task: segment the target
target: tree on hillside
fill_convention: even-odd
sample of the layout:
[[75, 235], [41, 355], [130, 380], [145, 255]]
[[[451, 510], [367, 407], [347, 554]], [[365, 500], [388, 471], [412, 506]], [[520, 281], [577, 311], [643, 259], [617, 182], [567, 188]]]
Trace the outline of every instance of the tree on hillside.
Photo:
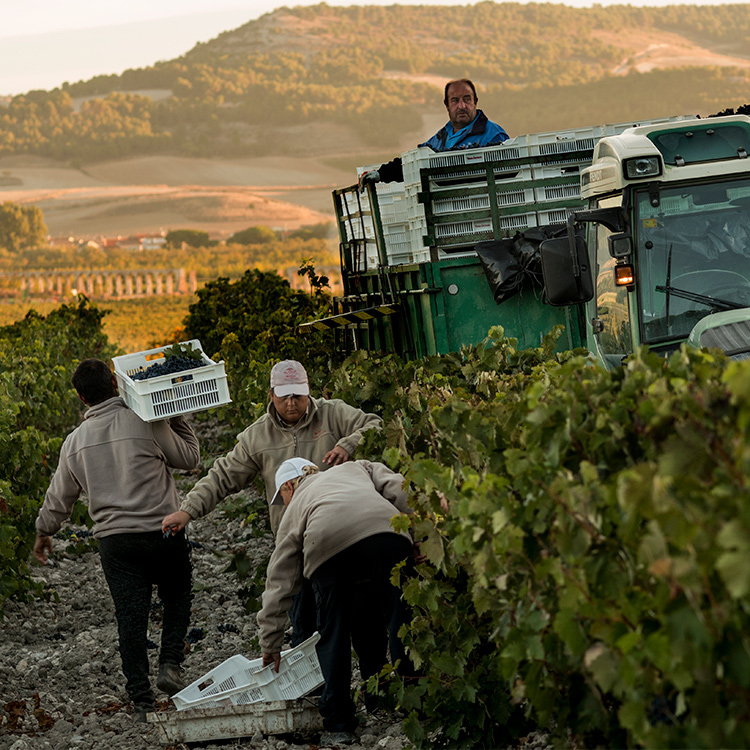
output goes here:
[[22, 206], [6, 201], [0, 207], [0, 246], [11, 252], [16, 252], [34, 247], [46, 241], [47, 229], [41, 210], [35, 206]]
[[176, 248], [180, 248], [184, 244], [191, 247], [208, 247], [210, 243], [209, 236], [207, 232], [201, 230], [191, 229], [180, 229], [178, 230], [170, 230], [166, 235], [166, 240], [169, 246]]
[[227, 244], [238, 244], [242, 245], [263, 244], [267, 244], [277, 239], [276, 233], [269, 227], [262, 224], [257, 226], [251, 226], [234, 234], [227, 240]]
[[314, 239], [326, 239], [333, 230], [333, 226], [331, 222], [322, 222], [312, 225], [307, 225], [289, 233], [288, 238], [297, 238], [305, 240]]

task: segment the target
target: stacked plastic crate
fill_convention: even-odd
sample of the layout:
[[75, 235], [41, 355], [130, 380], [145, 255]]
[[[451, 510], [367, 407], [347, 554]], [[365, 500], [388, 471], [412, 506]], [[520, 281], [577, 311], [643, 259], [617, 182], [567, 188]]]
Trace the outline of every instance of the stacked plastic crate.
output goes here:
[[396, 265], [413, 261], [408, 219], [407, 199], [404, 184], [399, 182], [377, 183], [376, 187], [385, 247], [389, 265]]
[[279, 671], [275, 671], [273, 665], [262, 666], [262, 658], [250, 660], [239, 654], [227, 659], [173, 696], [172, 700], [179, 711], [197, 708], [211, 708], [220, 706], [241, 705], [284, 700], [294, 700], [305, 695], [324, 683], [315, 647], [320, 638], [318, 632], [294, 648], [281, 652]]
[[[627, 122], [552, 132], [518, 136], [498, 146], [437, 153], [427, 148], [417, 148], [403, 154], [404, 185], [408, 215], [408, 236], [414, 261], [474, 255], [476, 242], [507, 236], [531, 227], [565, 223], [570, 213], [582, 207], [579, 178], [580, 170], [591, 163], [595, 144], [601, 137], [618, 134], [635, 124]], [[679, 117], [648, 121], [652, 123], [668, 122], [683, 118]]]
[[[406, 194], [403, 183], [375, 183], [386, 256], [388, 264], [395, 265], [413, 261], [411, 236], [409, 230]], [[376, 268], [379, 261], [375, 233], [375, 222], [367, 191], [347, 193], [341, 197], [344, 202], [341, 212], [344, 219], [344, 230], [348, 241], [354, 240], [354, 246], [359, 248], [358, 256], [354, 261], [358, 270], [366, 270]], [[357, 168], [358, 176], [364, 171], [377, 168], [378, 164]]]
[[[342, 202], [338, 210], [342, 226], [342, 240], [354, 249], [352, 261], [353, 270], [363, 271], [378, 267], [378, 257], [372, 213], [366, 193], [358, 191], [343, 192], [338, 199]], [[362, 172], [365, 168], [358, 168], [358, 174]]]

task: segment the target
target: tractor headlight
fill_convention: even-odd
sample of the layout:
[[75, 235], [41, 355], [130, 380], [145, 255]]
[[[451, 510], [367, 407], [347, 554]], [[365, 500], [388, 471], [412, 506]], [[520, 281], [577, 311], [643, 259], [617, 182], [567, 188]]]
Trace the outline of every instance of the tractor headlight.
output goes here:
[[648, 157], [640, 157], [624, 160], [623, 165], [624, 175], [626, 179], [639, 179], [658, 176], [662, 174], [661, 158], [658, 156], [650, 156]]

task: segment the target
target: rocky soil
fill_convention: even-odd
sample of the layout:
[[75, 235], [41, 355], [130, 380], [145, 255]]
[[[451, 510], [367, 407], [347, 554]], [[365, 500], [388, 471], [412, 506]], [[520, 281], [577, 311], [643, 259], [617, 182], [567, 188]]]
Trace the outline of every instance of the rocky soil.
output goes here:
[[[47, 567], [38, 566], [35, 574], [47, 583], [50, 600], [7, 604], [0, 642], [0, 750], [143, 750], [147, 748], [187, 748], [184, 744], [170, 744], [156, 723], [137, 723], [126, 695], [119, 659], [113, 606], [95, 550], [79, 554], [66, 551], [71, 542], [57, 537], [53, 554]], [[248, 615], [237, 593], [240, 584], [235, 573], [224, 573], [236, 549], [244, 547], [253, 567], [267, 559], [273, 544], [270, 533], [255, 537], [251, 529], [219, 508], [212, 515], [191, 524], [189, 528], [193, 549], [195, 595], [189, 639], [194, 641], [185, 662], [185, 677], [190, 683], [229, 657], [239, 653], [253, 659], [259, 656], [255, 614]], [[398, 750], [409, 746], [395, 717], [367, 717], [358, 731], [360, 743], [351, 747]], [[266, 750], [319, 747], [319, 734], [303, 736], [265, 736], [258, 732], [253, 737], [200, 744], [204, 750], [251, 747]], [[154, 605], [148, 638], [156, 644], [160, 641], [159, 606]], [[157, 695], [157, 711], [176, 711], [172, 702], [164, 695]], [[150, 649], [153, 676], [157, 666], [157, 648]], [[236, 501], [230, 500], [225, 504], [228, 510]]]

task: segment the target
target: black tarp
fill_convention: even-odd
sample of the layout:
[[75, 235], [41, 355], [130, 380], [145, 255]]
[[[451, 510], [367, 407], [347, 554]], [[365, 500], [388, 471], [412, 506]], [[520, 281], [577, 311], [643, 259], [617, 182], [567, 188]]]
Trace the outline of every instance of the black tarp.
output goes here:
[[543, 287], [543, 281], [539, 248], [542, 241], [565, 233], [567, 227], [553, 225], [531, 228], [516, 233], [512, 238], [484, 241], [476, 244], [475, 248], [496, 302], [500, 304], [518, 292], [522, 286], [530, 286]]

